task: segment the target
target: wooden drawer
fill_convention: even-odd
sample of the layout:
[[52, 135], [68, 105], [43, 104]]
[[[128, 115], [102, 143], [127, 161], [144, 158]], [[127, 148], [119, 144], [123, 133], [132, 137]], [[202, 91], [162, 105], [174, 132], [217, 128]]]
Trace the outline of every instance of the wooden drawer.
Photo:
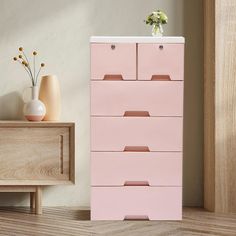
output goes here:
[[182, 117], [91, 117], [91, 151], [133, 151], [137, 150], [142, 151], [182, 151]]
[[73, 140], [74, 126], [69, 125], [68, 127], [34, 127], [37, 124], [31, 124], [33, 127], [0, 127], [0, 164], [0, 185], [10, 185], [14, 184], [31, 185], [37, 184], [42, 185], [47, 185], [74, 182], [74, 173], [73, 169], [74, 167]]
[[133, 112], [134, 115], [143, 112], [151, 116], [183, 116], [183, 81], [178, 81], [174, 82], [170, 81], [139, 81], [135, 82], [131, 81], [91, 81], [91, 116], [124, 116], [128, 112]]
[[91, 220], [113, 220], [136, 219], [164, 220], [182, 220], [182, 187], [92, 187], [91, 192], [92, 196], [91, 201]]
[[122, 79], [125, 80], [136, 80], [136, 43], [121, 43], [123, 44], [117, 43], [111, 44], [107, 43], [103, 44], [91, 43], [91, 80], [101, 80], [105, 79], [118, 80]]
[[183, 80], [184, 76], [184, 44], [138, 44], [138, 80]]
[[92, 186], [123, 186], [138, 185], [161, 186], [182, 186], [182, 153], [174, 152], [106, 152], [91, 152], [91, 182]]

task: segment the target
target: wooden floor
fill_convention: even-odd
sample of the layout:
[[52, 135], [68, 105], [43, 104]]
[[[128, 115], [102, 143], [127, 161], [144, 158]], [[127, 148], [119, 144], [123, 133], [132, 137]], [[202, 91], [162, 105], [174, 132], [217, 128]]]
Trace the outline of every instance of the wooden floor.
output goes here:
[[44, 214], [40, 216], [31, 214], [29, 208], [0, 208], [0, 235], [7, 235], [42, 236], [53, 235], [57, 236], [62, 235], [71, 235], [82, 236], [87, 235], [91, 236], [96, 235], [119, 236], [134, 236], [138, 235], [143, 236], [163, 235], [167, 236], [172, 235], [176, 236], [195, 235], [214, 235], [218, 236], [229, 235], [236, 236], [236, 214], [216, 214], [205, 211], [201, 209], [191, 208], [184, 209], [184, 216], [182, 221], [132, 221], [126, 221], [122, 222], [116, 221], [105, 221], [95, 222], [89, 221], [89, 210], [78, 210], [70, 208], [61, 207], [51, 208], [44, 208]]

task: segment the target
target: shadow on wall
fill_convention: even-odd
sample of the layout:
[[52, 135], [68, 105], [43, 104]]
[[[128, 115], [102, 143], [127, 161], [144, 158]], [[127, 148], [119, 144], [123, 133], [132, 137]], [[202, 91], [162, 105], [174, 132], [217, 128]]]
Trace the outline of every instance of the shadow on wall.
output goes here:
[[18, 92], [11, 92], [11, 93], [1, 96], [0, 97], [0, 120], [22, 120], [23, 118], [23, 110], [24, 102], [23, 102], [21, 94]]
[[184, 150], [183, 173], [183, 198], [185, 206], [202, 206], [203, 202], [203, 0], [184, 0], [184, 35], [186, 40], [185, 51], [185, 84], [184, 121]]
[[[24, 204], [26, 199], [27, 199], [28, 204], [26, 203], [25, 205], [29, 205], [30, 200], [29, 197], [29, 193], [17, 193], [19, 192], [13, 193], [7, 193], [1, 192], [0, 205], [1, 207], [4, 206], [21, 206], [23, 202]], [[8, 202], [9, 204], [9, 199], [11, 199], [11, 204], [9, 205]]]

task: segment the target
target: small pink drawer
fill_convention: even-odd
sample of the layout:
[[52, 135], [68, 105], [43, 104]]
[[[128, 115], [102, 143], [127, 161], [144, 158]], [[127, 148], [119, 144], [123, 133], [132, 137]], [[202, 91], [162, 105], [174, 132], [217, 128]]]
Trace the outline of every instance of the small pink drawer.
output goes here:
[[138, 185], [161, 186], [182, 186], [182, 153], [174, 152], [106, 152], [91, 152], [91, 182], [92, 186], [123, 186]]
[[91, 192], [91, 220], [114, 220], [137, 219], [162, 220], [182, 220], [182, 187], [92, 187]]
[[91, 116], [124, 116], [127, 111], [144, 111], [151, 116], [183, 116], [183, 81], [178, 81], [174, 82], [170, 81], [139, 81], [135, 82], [131, 81], [91, 81]]
[[136, 43], [117, 43], [111, 44], [107, 43], [103, 44], [97, 43], [91, 43], [91, 80], [104, 80], [102, 79], [120, 80], [121, 78], [124, 80], [136, 80]]
[[138, 80], [183, 80], [184, 78], [184, 44], [138, 44]]
[[133, 151], [137, 150], [142, 151], [142, 150], [157, 151], [182, 151], [182, 117], [91, 117], [91, 151]]

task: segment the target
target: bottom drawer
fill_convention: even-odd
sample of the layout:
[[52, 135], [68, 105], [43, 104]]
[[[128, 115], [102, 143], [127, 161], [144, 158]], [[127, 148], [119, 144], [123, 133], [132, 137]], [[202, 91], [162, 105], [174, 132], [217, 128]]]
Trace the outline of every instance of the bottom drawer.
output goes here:
[[92, 187], [91, 192], [91, 220], [114, 220], [137, 219], [162, 220], [178, 220], [182, 219], [182, 187], [171, 187], [127, 186], [122, 187]]

